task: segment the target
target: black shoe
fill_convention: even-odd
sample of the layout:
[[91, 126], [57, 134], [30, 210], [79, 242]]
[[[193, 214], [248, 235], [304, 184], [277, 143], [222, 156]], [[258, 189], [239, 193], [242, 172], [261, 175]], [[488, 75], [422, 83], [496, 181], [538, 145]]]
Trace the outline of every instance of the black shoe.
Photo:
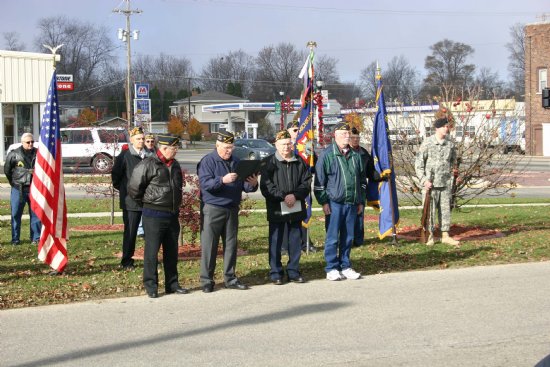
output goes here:
[[237, 280], [236, 282], [229, 284], [225, 284], [225, 288], [231, 289], [242, 290], [246, 290], [250, 288], [246, 285]]
[[136, 269], [135, 265], [131, 264], [132, 265], [121, 265], [122, 270], [127, 271], [134, 271]]
[[166, 290], [165, 294], [185, 294], [189, 293], [189, 290], [180, 286], [177, 286], [175, 289], [171, 290]]
[[305, 283], [305, 279], [301, 276], [298, 276], [294, 277], [288, 277], [288, 281], [290, 282], [301, 283]]
[[284, 283], [282, 279], [278, 278], [279, 279], [273, 279], [272, 281], [274, 285], [283, 285]]
[[209, 293], [213, 292], [214, 288], [213, 284], [207, 284], [202, 286], [202, 291], [205, 293]]
[[151, 298], [158, 298], [158, 293], [157, 291], [153, 291], [151, 292], [147, 292], [148, 297]]

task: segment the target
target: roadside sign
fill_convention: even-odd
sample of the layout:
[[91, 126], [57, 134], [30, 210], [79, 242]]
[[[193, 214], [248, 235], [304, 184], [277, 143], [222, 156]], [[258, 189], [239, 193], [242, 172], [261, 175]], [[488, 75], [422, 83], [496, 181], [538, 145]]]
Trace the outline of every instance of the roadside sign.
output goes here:
[[74, 89], [73, 75], [69, 74], [60, 74], [56, 75], [56, 82], [57, 88], [55, 88], [59, 91], [73, 91]]
[[280, 101], [276, 101], [275, 104], [275, 112], [276, 114], [280, 114], [281, 112], [281, 103]]
[[137, 114], [151, 114], [151, 100], [149, 99], [134, 99], [134, 113]]
[[148, 99], [149, 97], [149, 84], [147, 83], [135, 83], [135, 95], [136, 99]]

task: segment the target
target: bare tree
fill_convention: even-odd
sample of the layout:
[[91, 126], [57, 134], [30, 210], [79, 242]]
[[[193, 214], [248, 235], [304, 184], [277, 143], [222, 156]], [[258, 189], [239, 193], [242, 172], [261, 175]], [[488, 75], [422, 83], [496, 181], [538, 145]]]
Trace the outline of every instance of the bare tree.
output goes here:
[[386, 98], [393, 101], [397, 101], [406, 105], [410, 105], [414, 101], [418, 99], [419, 88], [418, 73], [415, 69], [403, 55], [392, 58], [382, 73], [384, 84]]
[[161, 54], [157, 57], [153, 57], [148, 55], [140, 55], [136, 57], [132, 68], [135, 79], [141, 81], [150, 83], [159, 90], [162, 96], [167, 90], [175, 94], [182, 89], [188, 90], [188, 78], [193, 78], [194, 74], [190, 60], [184, 57], [177, 57], [169, 55]]
[[506, 46], [510, 53], [508, 69], [511, 77], [511, 89], [513, 92], [516, 100], [523, 101], [525, 92], [525, 29], [523, 24], [516, 24], [510, 28], [511, 42], [507, 43]]
[[6, 50], [15, 51], [23, 51], [25, 48], [25, 44], [20, 41], [20, 35], [16, 32], [4, 32], [3, 34], [4, 42]]
[[338, 59], [324, 55], [315, 55], [314, 63], [315, 71], [315, 79], [324, 81], [325, 85], [336, 84], [340, 83], [340, 78], [337, 69]]
[[58, 73], [74, 74], [75, 86], [75, 92], [66, 98], [87, 98], [98, 91], [92, 89], [104, 82], [102, 78], [103, 72], [112, 61], [115, 47], [109, 36], [105, 27], [99, 27], [92, 24], [70, 19], [63, 16], [40, 18], [38, 25], [38, 36], [35, 41], [36, 50], [44, 51], [43, 44], [54, 46], [64, 44], [60, 50], [61, 60], [57, 65]]
[[203, 90], [212, 90], [220, 92], [228, 93], [228, 83], [239, 84], [243, 95], [246, 96], [250, 93], [252, 86], [252, 80], [255, 68], [254, 58], [241, 50], [236, 51], [232, 51], [225, 55], [211, 58], [203, 68], [200, 77], [200, 85]]
[[306, 59], [307, 51], [298, 51], [296, 47], [289, 43], [280, 43], [276, 46], [268, 46], [261, 49], [256, 59], [256, 68], [255, 82], [252, 91], [252, 98], [256, 100], [272, 100], [279, 97], [279, 91], [284, 92], [286, 96], [293, 98], [297, 98], [301, 91], [301, 84], [298, 78], [301, 69]]
[[[399, 179], [396, 183], [398, 189], [407, 199], [416, 204], [422, 203], [421, 188], [414, 169], [414, 163], [421, 141], [432, 133], [431, 127], [435, 119], [446, 116], [452, 124], [450, 139], [454, 141], [458, 159], [455, 167], [458, 171], [458, 176], [452, 187], [454, 207], [458, 207], [484, 195], [496, 196], [506, 194], [516, 187], [515, 181], [518, 173], [524, 170], [523, 155], [510, 153], [519, 153], [524, 125], [524, 117], [519, 104], [514, 99], [502, 100], [481, 100], [474, 98], [463, 100], [459, 99], [452, 101], [439, 100], [439, 104], [432, 117], [427, 117], [425, 113], [407, 110], [402, 107], [391, 107], [388, 116], [388, 122], [394, 162]], [[365, 119], [366, 123], [365, 136], [370, 137], [375, 112], [373, 108]], [[474, 85], [466, 91], [471, 97], [478, 96], [482, 88]]]
[[475, 65], [467, 63], [467, 59], [474, 53], [474, 49], [469, 45], [445, 39], [429, 46], [433, 53], [425, 58], [425, 68], [428, 73], [424, 81], [424, 95], [438, 95], [442, 96], [444, 100], [454, 100], [456, 96], [462, 95], [464, 90], [471, 83], [475, 69]]
[[506, 92], [504, 82], [500, 80], [497, 72], [493, 72], [490, 68], [482, 67], [479, 71], [475, 78], [474, 86], [478, 86], [479, 90], [478, 94], [480, 99], [484, 100], [489, 99], [502, 98]]
[[362, 91], [363, 96], [367, 102], [368, 105], [373, 105], [375, 100], [377, 87], [375, 78], [377, 70], [377, 64], [373, 60], [368, 66], [361, 70], [360, 75], [360, 87]]

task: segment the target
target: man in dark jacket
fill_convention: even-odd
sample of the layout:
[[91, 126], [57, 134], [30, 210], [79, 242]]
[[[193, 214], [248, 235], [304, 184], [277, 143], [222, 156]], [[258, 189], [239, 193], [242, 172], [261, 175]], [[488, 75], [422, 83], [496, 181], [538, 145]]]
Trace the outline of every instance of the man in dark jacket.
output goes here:
[[306, 218], [306, 211], [305, 198], [310, 194], [311, 175], [303, 160], [294, 155], [294, 149], [289, 132], [284, 130], [276, 135], [275, 147], [277, 151], [265, 159], [266, 163], [261, 172], [261, 182], [260, 186], [262, 194], [266, 199], [267, 217], [269, 224], [269, 250], [270, 278], [275, 285], [283, 285], [283, 269], [281, 261], [281, 250], [283, 242], [288, 243], [288, 250], [289, 260], [287, 264], [287, 273], [288, 281], [301, 283], [306, 282], [299, 272], [299, 263], [301, 255], [301, 246], [302, 242], [301, 235], [302, 220]]
[[131, 198], [143, 206], [143, 225], [146, 233], [145, 242], [143, 281], [145, 290], [150, 298], [158, 298], [158, 284], [157, 257], [161, 244], [163, 248], [163, 264], [165, 275], [165, 293], [187, 294], [188, 290], [180, 286], [178, 280], [177, 262], [178, 256], [178, 239], [180, 230], [179, 217], [179, 211], [182, 200], [182, 190], [183, 184], [182, 171], [178, 162], [174, 159], [178, 149], [179, 140], [176, 136], [166, 135], [158, 135], [159, 147], [154, 156], [147, 158], [134, 169], [128, 184], [128, 193]]
[[11, 243], [14, 245], [20, 245], [21, 220], [25, 205], [29, 204], [30, 226], [30, 238], [33, 244], [37, 244], [40, 238], [41, 226], [40, 221], [30, 207], [29, 195], [30, 185], [32, 181], [33, 172], [35, 164], [37, 149], [33, 147], [34, 142], [33, 135], [29, 133], [26, 133], [21, 136], [21, 141], [22, 145], [8, 154], [4, 166], [4, 172], [11, 186], [11, 195], [10, 199], [11, 209]]
[[214, 275], [218, 245], [221, 236], [224, 247], [224, 280], [226, 288], [245, 290], [249, 287], [240, 282], [235, 273], [237, 254], [238, 215], [242, 192], [252, 192], [257, 190], [258, 184], [257, 174], [244, 179], [239, 177], [235, 171], [239, 159], [232, 155], [234, 144], [234, 134], [230, 132], [219, 132], [217, 138], [215, 150], [202, 158], [197, 167], [197, 171], [200, 184], [201, 200], [201, 260], [200, 279], [203, 291], [208, 294], [214, 290]]
[[134, 253], [138, 227], [141, 219], [141, 206], [132, 198], [127, 193], [127, 186], [134, 169], [145, 157], [144, 144], [144, 133], [141, 127], [135, 127], [130, 132], [130, 140], [131, 144], [116, 157], [112, 171], [112, 179], [114, 188], [119, 191], [120, 203], [120, 207], [123, 211], [123, 217], [124, 227], [121, 266], [123, 270], [135, 270], [133, 257]]
[[[144, 136], [144, 146], [145, 158], [155, 156], [156, 150], [157, 150], [156, 146], [155, 137], [152, 133], [146, 133]], [[145, 233], [143, 228], [142, 221], [140, 221], [137, 232], [137, 236], [140, 237], [144, 237]]]

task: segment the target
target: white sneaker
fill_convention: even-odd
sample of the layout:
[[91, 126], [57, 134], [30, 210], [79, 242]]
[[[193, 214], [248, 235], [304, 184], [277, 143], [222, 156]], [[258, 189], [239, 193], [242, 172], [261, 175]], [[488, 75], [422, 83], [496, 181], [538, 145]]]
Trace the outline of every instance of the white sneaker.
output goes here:
[[327, 279], [331, 281], [338, 281], [342, 279], [339, 271], [335, 269], [333, 269], [327, 273], [326, 278]]
[[341, 272], [342, 277], [345, 278], [355, 280], [361, 278], [361, 274], [355, 271], [351, 268], [347, 268]]

